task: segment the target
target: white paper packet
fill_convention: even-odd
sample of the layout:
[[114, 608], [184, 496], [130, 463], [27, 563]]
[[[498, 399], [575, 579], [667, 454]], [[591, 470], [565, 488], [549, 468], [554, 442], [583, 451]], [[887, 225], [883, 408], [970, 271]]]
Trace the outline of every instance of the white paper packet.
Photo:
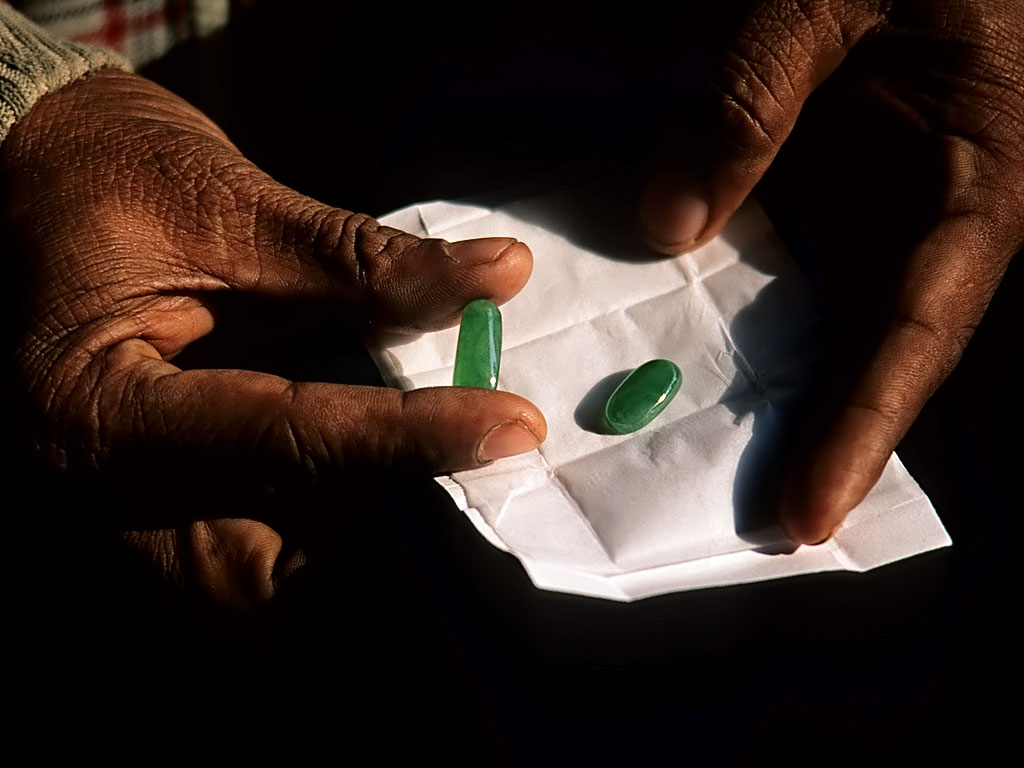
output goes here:
[[[837, 569], [861, 571], [952, 543], [929, 501], [894, 454], [877, 485], [826, 545], [793, 549], [776, 525], [759, 524], [754, 511], [787, 405], [813, 377], [815, 319], [806, 285], [758, 206], [747, 202], [718, 237], [698, 251], [672, 259], [652, 259], [642, 247], [577, 242], [566, 223], [567, 198], [553, 195], [494, 208], [448, 202], [413, 205], [382, 218], [383, 223], [419, 235], [453, 240], [511, 235], [531, 246], [535, 268], [526, 288], [502, 308], [504, 337], [499, 387], [534, 401], [548, 419], [548, 438], [538, 451], [438, 480], [489, 542], [516, 555], [537, 587], [619, 600], [632, 600], [660, 593]], [[654, 357], [674, 360], [684, 373], [678, 396], [653, 423], [630, 435], [603, 435], [599, 418], [604, 399], [629, 370]], [[369, 349], [387, 384], [404, 389], [451, 384], [458, 327], [421, 336], [374, 339]]]

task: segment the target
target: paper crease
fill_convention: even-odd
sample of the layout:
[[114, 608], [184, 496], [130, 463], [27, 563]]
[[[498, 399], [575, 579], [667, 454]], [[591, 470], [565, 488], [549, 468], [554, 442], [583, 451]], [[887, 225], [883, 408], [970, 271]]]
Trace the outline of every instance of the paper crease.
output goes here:
[[[548, 440], [536, 453], [501, 461], [440, 483], [488, 540], [517, 556], [539, 587], [618, 600], [632, 600], [672, 591], [740, 583], [836, 569], [858, 571], [950, 543], [930, 503], [894, 455], [878, 484], [828, 544], [776, 555], [763, 550], [770, 537], [739, 532], [739, 515], [758, 490], [756, 470], [786, 412], [778, 403], [810, 385], [814, 320], [800, 276], [787, 261], [764, 215], [748, 202], [733, 218], [722, 235], [700, 250], [667, 262], [632, 262], [593, 252], [533, 222], [558, 220], [558, 199], [552, 196], [496, 209], [441, 202], [419, 204], [382, 218], [382, 222], [450, 240], [514, 235], [534, 250], [534, 275], [524, 290], [504, 308], [507, 346], [503, 351], [502, 385], [538, 404], [548, 420]], [[675, 360], [683, 370], [684, 388], [659, 420], [632, 436], [610, 436], [586, 429], [574, 412], [596, 396], [603, 379], [656, 356]], [[387, 381], [409, 388], [449, 384], [454, 352], [455, 329], [409, 341], [374, 340], [369, 349]], [[743, 344], [738, 344], [733, 323], [741, 312], [759, 303], [743, 320]]]

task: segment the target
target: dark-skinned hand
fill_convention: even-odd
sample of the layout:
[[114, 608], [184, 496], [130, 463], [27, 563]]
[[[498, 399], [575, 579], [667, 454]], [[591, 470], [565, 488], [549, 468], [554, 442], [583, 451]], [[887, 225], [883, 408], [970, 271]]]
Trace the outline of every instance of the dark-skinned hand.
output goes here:
[[[421, 239], [380, 225], [371, 218], [328, 207], [277, 183], [244, 158], [215, 125], [188, 104], [142, 77], [104, 69], [40, 100], [0, 144], [0, 173], [6, 184], [4, 217], [6, 256], [20, 277], [13, 366], [20, 437], [39, 456], [80, 477], [110, 474], [156, 498], [199, 474], [211, 481], [247, 476], [272, 487], [276, 478], [398, 466], [428, 473], [476, 466], [535, 448], [546, 436], [544, 417], [532, 404], [510, 393], [464, 388], [433, 388], [407, 392], [384, 388], [292, 381], [253, 370], [179, 369], [170, 361], [189, 344], [214, 330], [218, 295], [244, 293], [343, 313], [356, 325], [410, 333], [454, 325], [467, 301], [487, 296], [500, 304], [515, 295], [529, 278], [533, 258], [527, 246], [505, 237], [452, 243]], [[282, 571], [280, 532], [240, 510], [190, 522], [183, 537], [159, 520], [139, 520], [131, 540], [170, 573], [188, 562], [190, 574], [218, 601], [244, 605], [272, 596]], [[343, 498], [337, 508], [313, 514], [345, 514]]]
[[1010, 261], [1024, 243], [1024, 4], [1007, 0], [760, 0], [739, 18], [738, 32], [716, 69], [704, 99], [669, 131], [670, 157], [650, 183], [641, 203], [641, 216], [653, 245], [669, 255], [694, 249], [714, 237], [763, 176], [769, 189], [785, 189], [781, 202], [802, 209], [807, 240], [816, 250], [817, 276], [840, 333], [840, 359], [792, 459], [780, 504], [781, 521], [790, 538], [807, 544], [827, 539], [875, 484], [891, 454], [930, 396], [956, 365]]

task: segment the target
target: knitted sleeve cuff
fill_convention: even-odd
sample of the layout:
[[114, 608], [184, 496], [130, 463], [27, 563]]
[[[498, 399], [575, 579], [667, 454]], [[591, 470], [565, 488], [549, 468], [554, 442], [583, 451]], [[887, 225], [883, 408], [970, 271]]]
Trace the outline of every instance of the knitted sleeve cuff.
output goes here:
[[0, 2], [0, 142], [4, 139], [16, 121], [26, 114], [42, 96], [57, 90], [90, 72], [103, 67], [113, 67], [130, 72], [130, 65], [116, 53], [102, 48], [63, 41], [42, 30], [5, 3]]

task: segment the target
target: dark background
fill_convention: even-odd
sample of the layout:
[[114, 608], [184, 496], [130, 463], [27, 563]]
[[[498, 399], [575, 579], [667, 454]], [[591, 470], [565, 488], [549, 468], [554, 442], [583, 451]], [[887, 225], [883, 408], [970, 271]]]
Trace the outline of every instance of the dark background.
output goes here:
[[[428, 479], [403, 477], [299, 490], [272, 503], [338, 515], [321, 560], [270, 604], [247, 616], [225, 613], [190, 592], [172, 591], [82, 513], [112, 492], [74, 486], [38, 468], [15, 463], [11, 578], [14, 676], [30, 683], [14, 688], [24, 721], [40, 728], [39, 751], [99, 748], [113, 755], [171, 755], [209, 737], [224, 756], [302, 757], [318, 743], [343, 760], [369, 748], [381, 757], [477, 754], [483, 764], [613, 763], [762, 764], [783, 759], [800, 763], [921, 762], [959, 745], [984, 752], [1012, 734], [1013, 711], [1000, 698], [1021, 666], [1010, 622], [1018, 604], [1011, 569], [1021, 506], [1016, 490], [1018, 399], [1011, 396], [1011, 365], [1019, 368], [1021, 268], [1012, 266], [961, 364], [930, 402], [898, 451], [933, 501], [955, 545], [864, 574], [836, 573], [657, 597], [627, 605], [535, 590], [514, 558], [491, 548]], [[421, 200], [490, 195], [492, 199], [581, 184], [625, 232], [632, 232], [634, 200], [655, 135], [705, 73], [729, 27], [728, 10], [682, 5], [671, 19], [641, 5], [519, 4], [469, 11], [362, 7], [295, 0], [259, 4], [214, 38], [188, 44], [144, 72], [212, 114], [244, 153], [279, 180], [327, 203], [376, 215]], [[838, 145], [854, 156], [896, 151], [903, 136], [876, 132], [852, 103], [833, 100], [828, 89], [813, 99], [791, 144], [759, 193], [787, 245], [805, 266], [825, 251], [838, 262], [900, 240], [902, 207], [929, 170], [860, 178], [824, 160]], [[249, 366], [302, 378], [373, 382], [376, 373], [354, 337], [325, 332], [298, 341], [258, 312], [247, 326], [225, 329], [201, 351], [222, 366]], [[872, 210], [874, 226], [852, 232], [842, 221]]]

